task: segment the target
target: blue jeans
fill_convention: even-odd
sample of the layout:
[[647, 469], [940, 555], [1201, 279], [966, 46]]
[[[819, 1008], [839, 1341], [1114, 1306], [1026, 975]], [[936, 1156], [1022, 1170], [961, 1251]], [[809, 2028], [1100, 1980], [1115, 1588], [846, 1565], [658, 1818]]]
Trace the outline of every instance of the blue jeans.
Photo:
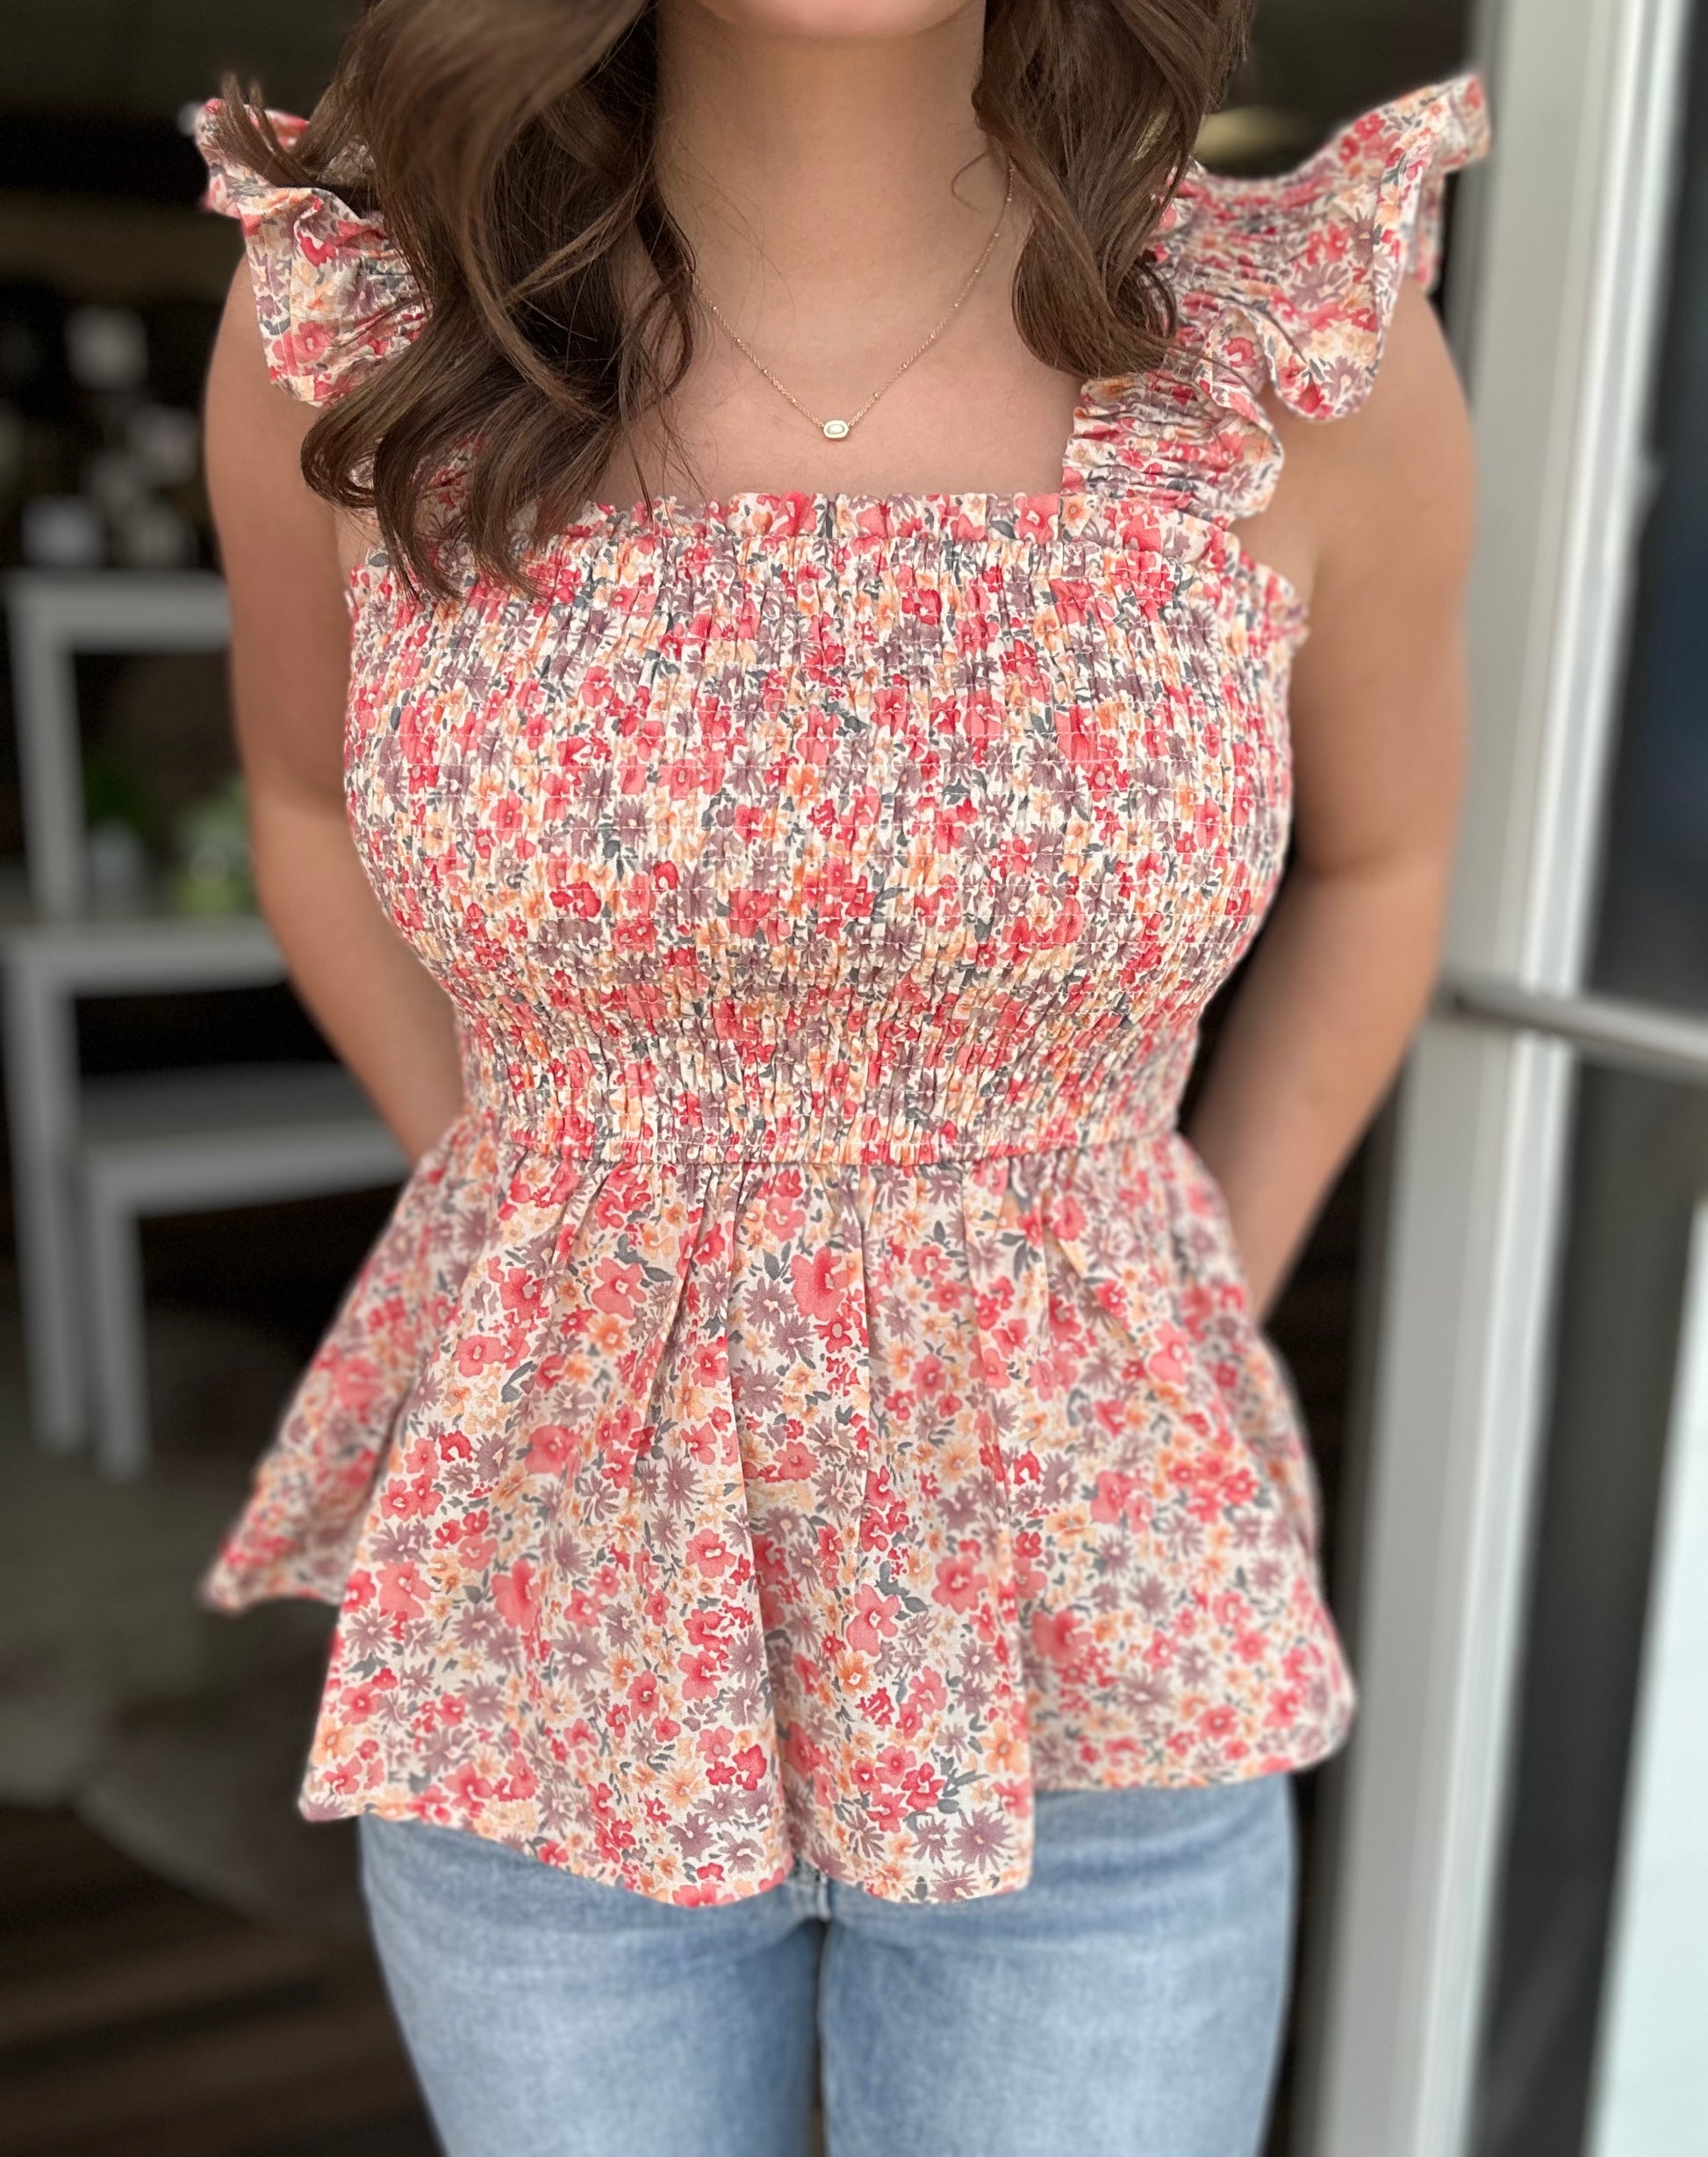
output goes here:
[[362, 1881], [385, 1978], [447, 2157], [807, 2157], [815, 2083], [834, 2157], [1252, 2157], [1260, 2146], [1285, 2010], [1295, 1872], [1291, 1786], [1278, 1774], [1211, 1788], [1038, 1793], [1034, 1877], [1021, 1891], [951, 1903], [903, 1905], [834, 1882], [802, 1862], [779, 1887], [730, 1905], [683, 1909], [561, 1872], [463, 1831], [362, 1816]]

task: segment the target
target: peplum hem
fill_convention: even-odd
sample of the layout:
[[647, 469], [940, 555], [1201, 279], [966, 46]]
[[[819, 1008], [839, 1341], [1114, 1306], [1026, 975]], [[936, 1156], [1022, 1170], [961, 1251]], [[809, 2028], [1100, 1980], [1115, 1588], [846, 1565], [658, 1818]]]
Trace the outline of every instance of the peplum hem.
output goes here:
[[465, 1828], [586, 1875], [675, 1902], [728, 1902], [772, 1885], [797, 1855], [886, 1898], [944, 1900], [1019, 1887], [1030, 1875], [1032, 1788], [1216, 1782], [1310, 1764], [1340, 1743], [1353, 1709], [1350, 1676], [1316, 1584], [1317, 1492], [1287, 1379], [1251, 1318], [1216, 1185], [1176, 1131], [1032, 1154], [925, 1164], [691, 1163], [542, 1155], [478, 1110], [461, 1116], [419, 1165], [307, 1370], [204, 1593], [225, 1611], [291, 1594], [339, 1606], [331, 1666], [302, 1799], [311, 1818], [371, 1810]]

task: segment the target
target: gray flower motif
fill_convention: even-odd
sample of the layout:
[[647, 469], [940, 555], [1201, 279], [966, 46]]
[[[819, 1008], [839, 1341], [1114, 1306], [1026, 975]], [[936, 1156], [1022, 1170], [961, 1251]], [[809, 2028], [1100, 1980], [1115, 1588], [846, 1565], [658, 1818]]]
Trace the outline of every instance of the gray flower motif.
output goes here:
[[766, 1659], [764, 1640], [757, 1631], [750, 1629], [743, 1632], [732, 1642], [729, 1653], [728, 1672], [730, 1682], [737, 1686], [757, 1686], [766, 1675]]
[[606, 1666], [605, 1657], [595, 1636], [586, 1628], [567, 1629], [555, 1637], [550, 1646], [556, 1672], [561, 1680], [578, 1688], [587, 1686]]
[[429, 1539], [419, 1520], [398, 1522], [383, 1522], [373, 1534], [372, 1547], [375, 1560], [380, 1564], [398, 1564], [418, 1560], [427, 1549]]
[[1178, 1564], [1188, 1564], [1201, 1553], [1205, 1541], [1205, 1531], [1202, 1524], [1181, 1506], [1170, 1506], [1158, 1514], [1153, 1523], [1153, 1533], [1159, 1547], [1171, 1561]]
[[1141, 1574], [1132, 1591], [1134, 1602], [1143, 1615], [1152, 1626], [1159, 1626], [1165, 1621], [1171, 1608], [1172, 1598], [1163, 1580], [1153, 1572], [1147, 1571]]
[[951, 1836], [954, 1855], [964, 1863], [984, 1871], [998, 1868], [1007, 1855], [1011, 1839], [1011, 1827], [1004, 1815], [994, 1808], [978, 1808], [965, 1815]]
[[1173, 1683], [1164, 1676], [1136, 1673], [1120, 1678], [1115, 1689], [1117, 1704], [1142, 1723], [1149, 1724], [1164, 1717], [1172, 1707], [1174, 1696]]
[[672, 1824], [671, 1836], [677, 1849], [685, 1860], [693, 1865], [703, 1859], [712, 1842], [712, 1827], [704, 1808], [696, 1808], [681, 1816]]
[[935, 1813], [912, 1815], [908, 1824], [908, 1830], [915, 1854], [923, 1863], [936, 1866], [943, 1862], [948, 1845], [950, 1821], [945, 1815]]
[[1215, 1667], [1212, 1659], [1201, 1645], [1195, 1643], [1181, 1648], [1176, 1658], [1176, 1672], [1181, 1682], [1188, 1692], [1202, 1688], [1208, 1682]]
[[383, 1656], [389, 1643], [391, 1631], [390, 1621], [377, 1610], [370, 1607], [355, 1610], [347, 1614], [342, 1621], [342, 1633], [348, 1652], [357, 1660]]
[[667, 1456], [659, 1467], [653, 1484], [655, 1496], [662, 1509], [672, 1514], [683, 1513], [693, 1506], [700, 1477], [694, 1461], [685, 1453], [676, 1452]]

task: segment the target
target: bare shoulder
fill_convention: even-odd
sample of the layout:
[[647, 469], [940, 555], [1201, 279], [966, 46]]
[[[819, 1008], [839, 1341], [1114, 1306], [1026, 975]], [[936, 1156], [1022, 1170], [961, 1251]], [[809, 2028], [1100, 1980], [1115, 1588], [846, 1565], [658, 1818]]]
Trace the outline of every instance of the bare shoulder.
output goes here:
[[1475, 494], [1471, 431], [1463, 392], [1444, 334], [1423, 291], [1411, 283], [1403, 290], [1374, 383], [1363, 404], [1343, 419], [1320, 426], [1288, 418], [1281, 430], [1288, 461], [1275, 502], [1308, 561], [1310, 632], [1295, 663], [1288, 691], [1295, 775], [1298, 860], [1320, 869], [1344, 868], [1410, 852], [1433, 863], [1456, 815], [1466, 726], [1464, 603], [1474, 538]]
[[240, 268], [233, 280], [212, 356], [206, 392], [205, 430], [208, 489], [232, 614], [234, 709], [246, 773], [255, 789], [286, 787], [298, 796], [335, 808], [341, 801], [341, 732], [348, 672], [349, 628], [344, 599], [337, 520], [331, 506], [310, 489], [300, 469], [301, 444], [315, 417], [313, 408], [276, 385], [269, 373], [247, 272]]
[[240, 260], [227, 294], [210, 363], [205, 406], [208, 484], [229, 575], [233, 556], [281, 543], [328, 552], [341, 568], [348, 568], [369, 543], [360, 521], [334, 508], [310, 492], [301, 471], [302, 447], [319, 412], [276, 384], [269, 373], [247, 260]]
[[1241, 530], [1246, 545], [1284, 573], [1316, 607], [1348, 584], [1457, 573], [1469, 555], [1475, 515], [1475, 477], [1470, 421], [1458, 371], [1437, 313], [1419, 285], [1409, 279], [1403, 287], [1370, 393], [1356, 412], [1327, 424], [1299, 417], [1271, 391], [1265, 400], [1285, 453], [1283, 475], [1272, 506]]
[[240, 463], [248, 477], [264, 478], [270, 471], [288, 471], [297, 465], [302, 442], [315, 421], [315, 411], [276, 385], [269, 373], [257, 315], [255, 291], [247, 259], [240, 260], [229, 287], [212, 356], [208, 381], [207, 413], [210, 458], [224, 469]]

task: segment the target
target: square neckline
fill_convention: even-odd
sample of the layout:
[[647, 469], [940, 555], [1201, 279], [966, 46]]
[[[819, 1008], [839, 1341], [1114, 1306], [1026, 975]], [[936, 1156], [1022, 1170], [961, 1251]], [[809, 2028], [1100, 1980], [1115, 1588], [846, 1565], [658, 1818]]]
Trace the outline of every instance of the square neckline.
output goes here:
[[[1040, 493], [1003, 489], [900, 490], [883, 494], [850, 491], [740, 489], [693, 504], [677, 494], [638, 498], [626, 505], [603, 500], [586, 503], [571, 521], [542, 542], [526, 546], [520, 566], [556, 560], [567, 550], [602, 536], [612, 537], [654, 529], [691, 537], [733, 528], [745, 514], [772, 509], [793, 513], [804, 505], [814, 513], [812, 526], [793, 533], [764, 534], [780, 540], [811, 535], [828, 515], [837, 524], [872, 513], [902, 519], [913, 513], [937, 517], [977, 504], [984, 509], [1030, 507], [1046, 517], [1040, 544], [1061, 543], [1063, 508], [1067, 497], [1091, 493], [1072, 459], [1100, 392], [1135, 386], [1162, 371], [1167, 355], [1147, 370], [1087, 377], [1080, 385], [1060, 457], [1057, 487]], [[1311, 619], [1311, 606], [1286, 573], [1254, 555], [1228, 524], [1195, 518], [1220, 534], [1232, 566], [1261, 588], [1287, 628], [1303, 633]], [[382, 562], [391, 566], [383, 536], [377, 536], [352, 564], [344, 579], [347, 595]], [[1137, 498], [1138, 489], [1117, 491]]]
[[[1058, 502], [1072, 489], [1069, 479], [1077, 478], [1070, 461], [1088, 415], [1092, 391], [1110, 384], [1137, 382], [1139, 375], [1087, 377], [1078, 386], [1066, 436], [1059, 457], [1056, 487], [1038, 493], [1027, 490], [967, 488], [944, 490], [903, 489], [879, 494], [860, 491], [793, 489], [737, 489], [695, 505], [675, 494], [641, 498], [626, 506], [603, 500], [589, 503], [576, 521], [577, 526], [599, 522], [624, 524], [653, 521], [684, 526], [711, 525], [723, 521], [720, 513], [770, 504], [809, 503], [818, 509], [856, 513], [922, 504]], [[669, 511], [667, 518], [654, 518], [653, 511]]]

